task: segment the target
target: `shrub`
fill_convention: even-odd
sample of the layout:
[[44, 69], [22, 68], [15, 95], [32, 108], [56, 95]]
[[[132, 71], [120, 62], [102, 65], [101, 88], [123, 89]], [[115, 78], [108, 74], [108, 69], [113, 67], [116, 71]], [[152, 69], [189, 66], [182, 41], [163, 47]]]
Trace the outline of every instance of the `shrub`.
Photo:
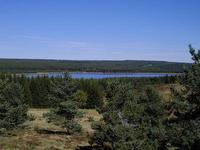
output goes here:
[[76, 115], [77, 115], [79, 111], [78, 112], [78, 108], [75, 102], [71, 101], [67, 101], [65, 102], [61, 102], [58, 107], [54, 110], [55, 114], [59, 115], [64, 117], [65, 119], [70, 120], [74, 119]]
[[27, 118], [27, 106], [25, 103], [23, 92], [23, 91], [20, 85], [16, 83], [10, 82], [9, 82], [6, 80], [2, 81], [1, 79], [0, 81], [0, 128], [12, 129], [13, 128], [20, 124], [22, 124]]
[[86, 104], [88, 96], [87, 97], [87, 93], [83, 92], [85, 91], [79, 90], [75, 93], [74, 92], [73, 99], [74, 101], [78, 103], [78, 105], [80, 108], [84, 108]]
[[87, 108], [94, 108], [99, 107], [101, 108], [103, 106], [104, 102], [103, 103], [104, 94], [102, 86], [97, 82], [99, 81], [93, 80], [81, 80], [80, 85], [81, 83], [81, 87], [85, 93], [87, 93], [86, 109]]
[[67, 120], [63, 123], [62, 127], [69, 131], [70, 134], [78, 133], [82, 132], [82, 128], [81, 125], [76, 122], [77, 121], [71, 120]]
[[67, 101], [65, 102], [61, 102], [58, 106], [58, 107], [53, 109], [48, 113], [44, 114], [44, 117], [48, 119], [47, 120], [48, 122], [52, 122], [57, 125], [61, 126], [67, 130], [68, 132], [69, 130], [69, 134], [73, 134], [77, 132], [81, 132], [82, 130], [81, 126], [75, 121], [75, 117], [80, 117], [81, 115], [81, 114], [77, 107], [76, 102], [72, 101]]
[[68, 75], [69, 74], [65, 74], [65, 77], [63, 78], [58, 78], [53, 81], [52, 80], [50, 86], [50, 91], [48, 95], [48, 101], [50, 102], [50, 106], [54, 108], [58, 107], [58, 105], [62, 102], [71, 101], [69, 100], [73, 99], [73, 96], [74, 94], [77, 90], [77, 84], [75, 80], [71, 79]]

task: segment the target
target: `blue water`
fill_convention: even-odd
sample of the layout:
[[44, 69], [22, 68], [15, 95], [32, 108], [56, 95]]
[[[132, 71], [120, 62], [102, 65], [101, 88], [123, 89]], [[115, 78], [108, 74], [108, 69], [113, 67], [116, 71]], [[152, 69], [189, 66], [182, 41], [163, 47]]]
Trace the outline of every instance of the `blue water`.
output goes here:
[[[163, 73], [103, 73], [87, 72], [72, 72], [70, 73], [69, 73], [72, 78], [77, 79], [95, 79], [112, 78], [120, 78], [127, 77], [131, 78], [148, 77], [156, 77], [173, 76], [177, 74]], [[29, 73], [25, 74], [26, 76], [31, 77], [43, 76], [54, 77], [63, 77], [64, 75], [64, 73], [58, 72], [51, 72], [49, 73]]]

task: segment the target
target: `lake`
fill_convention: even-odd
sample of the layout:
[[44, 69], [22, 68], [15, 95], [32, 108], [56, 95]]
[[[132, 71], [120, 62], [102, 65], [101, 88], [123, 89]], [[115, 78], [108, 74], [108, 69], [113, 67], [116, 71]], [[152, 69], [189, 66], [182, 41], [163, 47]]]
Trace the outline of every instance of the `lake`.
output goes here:
[[[132, 78], [149, 77], [159, 77], [170, 76], [174, 76], [178, 74], [172, 73], [104, 73], [88, 72], [69, 72], [70, 76], [75, 79], [95, 79], [112, 78]], [[58, 72], [51, 72], [47, 73], [26, 73], [25, 75], [28, 77], [34, 77], [32, 78], [39, 76], [57, 77], [63, 77], [64, 75], [64, 73]]]

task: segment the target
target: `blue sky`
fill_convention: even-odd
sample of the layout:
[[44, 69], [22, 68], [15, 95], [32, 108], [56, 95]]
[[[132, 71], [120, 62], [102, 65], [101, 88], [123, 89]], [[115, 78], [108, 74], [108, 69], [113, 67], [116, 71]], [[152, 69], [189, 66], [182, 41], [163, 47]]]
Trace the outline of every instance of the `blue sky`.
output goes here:
[[190, 62], [190, 56], [188, 52], [188, 44], [192, 44], [196, 48], [200, 48], [200, 0], [0, 0], [0, 58], [24, 58], [57, 59], [86, 60], [160, 60], [186, 62]]

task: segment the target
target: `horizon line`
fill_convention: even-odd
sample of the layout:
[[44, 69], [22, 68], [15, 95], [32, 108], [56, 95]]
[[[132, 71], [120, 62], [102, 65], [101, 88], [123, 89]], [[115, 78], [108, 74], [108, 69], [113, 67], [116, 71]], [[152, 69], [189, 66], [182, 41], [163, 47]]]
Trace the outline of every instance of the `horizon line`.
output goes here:
[[151, 62], [149, 61], [158, 62], [162, 62], [177, 63], [186, 63], [191, 64], [192, 62], [175, 61], [159, 60], [152, 60], [136, 59], [65, 59], [49, 58], [18, 58], [6, 57], [4, 58], [0, 58], [0, 60], [4, 59], [7, 60], [5, 59], [10, 60], [43, 60], [58, 61], [145, 61], [149, 62], [147, 61]]

